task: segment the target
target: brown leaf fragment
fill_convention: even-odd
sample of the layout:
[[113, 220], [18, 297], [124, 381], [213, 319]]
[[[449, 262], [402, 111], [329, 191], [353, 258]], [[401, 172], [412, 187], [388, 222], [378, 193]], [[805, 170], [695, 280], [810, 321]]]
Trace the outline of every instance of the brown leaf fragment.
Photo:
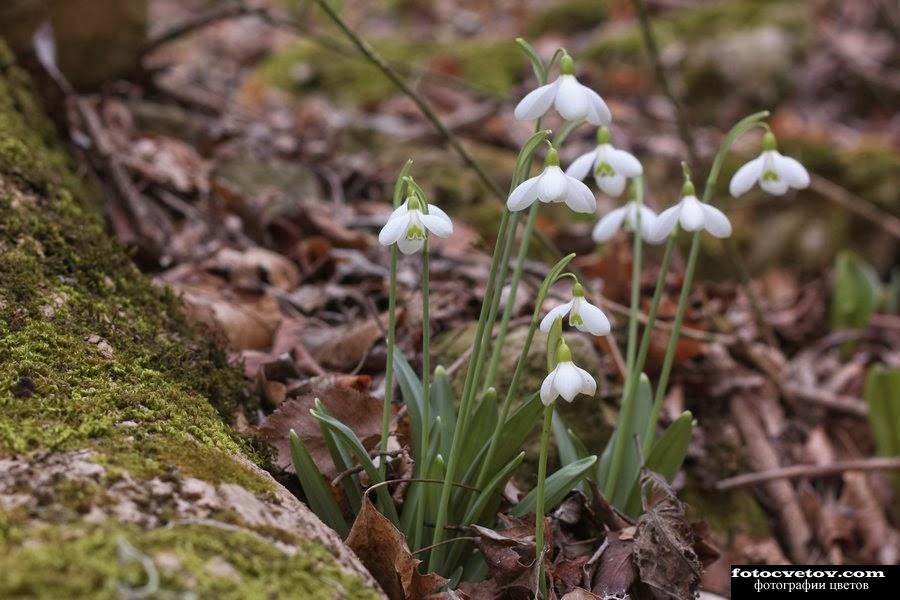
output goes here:
[[274, 252], [261, 248], [251, 248], [241, 251], [228, 248], [223, 248], [213, 257], [204, 263], [204, 268], [213, 272], [223, 274], [237, 289], [254, 290], [262, 289], [266, 284], [289, 292], [299, 284], [300, 276], [299, 272], [294, 264], [283, 256]]
[[663, 596], [680, 600], [692, 600], [697, 592], [701, 578], [702, 568], [694, 548], [694, 532], [686, 519], [683, 505], [664, 479], [653, 472], [645, 471], [641, 477], [644, 514], [639, 518], [634, 541], [634, 549], [640, 580]]
[[484, 557], [487, 564], [491, 580], [497, 584], [498, 589], [503, 590], [507, 597], [533, 597], [537, 580], [534, 575], [535, 555], [534, 522], [530, 519], [520, 519], [500, 514], [499, 517], [506, 527], [499, 531], [476, 525], [472, 527], [477, 536], [476, 545]]
[[606, 600], [602, 597], [594, 594], [582, 588], [578, 587], [562, 596], [561, 600]]
[[601, 556], [599, 567], [591, 591], [598, 597], [604, 600], [620, 599], [626, 597], [636, 578], [634, 559], [634, 546], [632, 541], [622, 540], [619, 536], [610, 534], [607, 539], [609, 543]]
[[403, 534], [373, 506], [366, 495], [363, 499], [362, 507], [352, 527], [346, 542], [378, 582], [391, 600], [418, 600], [431, 597], [446, 585], [446, 579], [436, 574], [419, 574], [418, 567], [421, 561], [413, 557], [408, 548]]
[[366, 448], [371, 450], [380, 439], [382, 402], [375, 398], [354, 388], [337, 386], [330, 379], [318, 383], [298, 397], [285, 400], [266, 420], [258, 429], [259, 437], [270, 445], [276, 452], [276, 465], [293, 473], [289, 441], [289, 430], [294, 429], [303, 441], [320, 471], [329, 479], [336, 477], [337, 473], [321, 434], [319, 423], [309, 412], [314, 405], [315, 398], [319, 398], [331, 415], [352, 429]]

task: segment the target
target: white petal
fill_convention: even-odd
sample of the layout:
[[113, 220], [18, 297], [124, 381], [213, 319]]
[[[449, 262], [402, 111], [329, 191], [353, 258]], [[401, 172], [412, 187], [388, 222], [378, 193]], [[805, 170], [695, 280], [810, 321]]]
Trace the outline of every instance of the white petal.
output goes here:
[[586, 118], [589, 107], [589, 99], [584, 88], [573, 75], [563, 75], [559, 77], [559, 87], [557, 91], [554, 106], [563, 118], [569, 121], [574, 121]]
[[437, 206], [432, 204], [428, 204], [428, 214], [437, 216], [446, 219], [450, 222], [450, 217], [441, 209]]
[[608, 240], [614, 235], [621, 225], [625, 217], [627, 208], [623, 206], [613, 210], [606, 214], [595, 226], [592, 233], [592, 237], [595, 242], [604, 242]]
[[649, 242], [658, 217], [655, 212], [651, 209], [645, 206], [641, 206], [641, 220], [640, 225], [642, 238]]
[[399, 216], [408, 214], [409, 210], [408, 209], [408, 202], [403, 202], [392, 212], [388, 219], [389, 220]]
[[516, 187], [511, 193], [507, 201], [507, 208], [511, 211], [517, 211], [529, 207], [537, 198], [538, 185], [541, 175], [528, 179]]
[[780, 178], [776, 181], [768, 180], [764, 178], [760, 180], [760, 187], [765, 191], [773, 195], [783, 195], [789, 188], [788, 182]]
[[589, 396], [595, 396], [597, 386], [596, 381], [590, 373], [576, 365], [575, 367], [578, 372], [581, 379], [582, 380], [581, 393]]
[[584, 325], [576, 327], [581, 331], [585, 331], [597, 336], [608, 335], [611, 330], [610, 322], [602, 310], [586, 301], [584, 301], [579, 311], [581, 317]]
[[732, 232], [732, 227], [726, 215], [720, 210], [706, 203], [702, 203], [701, 207], [704, 214], [705, 228], [710, 234], [718, 238], [726, 238], [730, 236]]
[[550, 108], [555, 98], [560, 81], [558, 80], [540, 87], [527, 94], [518, 104], [515, 109], [514, 115], [517, 120], [531, 120], [539, 118]]
[[598, 187], [603, 193], [612, 197], [617, 197], [621, 195], [625, 189], [626, 185], [626, 177], [621, 174], [617, 173], [615, 175], [599, 177], [594, 177]]
[[439, 216], [436, 214], [422, 214], [419, 218], [426, 229], [441, 237], [446, 237], [452, 234], [453, 230], [453, 225], [449, 218]]
[[610, 110], [604, 100], [594, 91], [586, 86], [582, 86], [588, 99], [589, 105], [588, 112], [586, 116], [586, 120], [593, 125], [598, 126], [604, 125], [607, 126], [610, 124], [612, 119]]
[[566, 401], [571, 402], [580, 391], [582, 387], [582, 380], [577, 368], [571, 361], [559, 363], [556, 369], [557, 374], [554, 383], [555, 388]]
[[567, 178], [568, 188], [566, 203], [572, 210], [582, 213], [594, 213], [596, 210], [596, 200], [593, 194], [585, 184], [573, 178]]
[[578, 157], [566, 170], [565, 174], [575, 179], [582, 180], [586, 177], [593, 167], [599, 151], [596, 149]]
[[408, 239], [404, 236], [401, 236], [397, 241], [398, 247], [403, 254], [409, 255], [420, 251], [424, 245], [424, 239]]
[[639, 161], [631, 154], [625, 151], [616, 149], [612, 149], [609, 153], [607, 159], [617, 174], [627, 177], [635, 177], [642, 174], [643, 170]]
[[657, 218], [649, 241], [652, 243], [657, 243], [666, 239], [674, 230], [678, 222], [682, 206], [681, 203], [679, 203], [663, 211]]
[[568, 189], [568, 179], [558, 166], [548, 166], [544, 171], [540, 177], [537, 188], [537, 197], [542, 202], [559, 202], [564, 200]]
[[803, 189], [809, 186], [810, 180], [807, 170], [795, 159], [777, 153], [774, 159], [774, 167], [779, 177], [786, 182], [790, 187], [798, 189]]
[[682, 208], [679, 220], [683, 229], [687, 231], [697, 231], [703, 229], [704, 223], [704, 214], [699, 201], [695, 196], [686, 196], [681, 200]]
[[762, 175], [765, 159], [764, 155], [760, 156], [746, 163], [735, 173], [730, 182], [729, 187], [729, 192], [733, 197], [737, 197], [749, 191]]
[[559, 394], [555, 387], [554, 383], [558, 369], [555, 369], [546, 376], [541, 386], [540, 395], [543, 404], [548, 406], [557, 398]]
[[379, 234], [379, 242], [383, 245], [389, 245], [398, 241], [405, 233], [410, 220], [409, 212], [405, 212], [394, 217], [390, 218], [382, 229]]
[[556, 319], [564, 317], [571, 309], [574, 301], [569, 301], [569, 302], [559, 305], [550, 310], [540, 323], [540, 330], [545, 333], [549, 331]]

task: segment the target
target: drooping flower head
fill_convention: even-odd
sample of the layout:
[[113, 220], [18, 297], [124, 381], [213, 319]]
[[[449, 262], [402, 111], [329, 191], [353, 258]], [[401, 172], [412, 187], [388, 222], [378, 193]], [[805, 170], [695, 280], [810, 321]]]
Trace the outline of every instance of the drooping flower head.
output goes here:
[[659, 214], [650, 237], [652, 242], [659, 242], [670, 236], [679, 224], [683, 230], [694, 232], [704, 230], [718, 238], [726, 238], [731, 235], [732, 227], [726, 215], [718, 209], [706, 203], [702, 202], [696, 197], [693, 183], [689, 180], [683, 185], [681, 201]]
[[576, 395], [581, 394], [592, 396], [596, 393], [596, 381], [587, 371], [575, 365], [572, 361], [571, 350], [562, 340], [557, 349], [557, 365], [546, 377], [541, 385], [540, 395], [543, 405], [548, 406], [561, 395], [567, 402], [572, 402]]
[[633, 231], [638, 231], [638, 214], [640, 214], [640, 234], [644, 241], [654, 243], [658, 240], [652, 237], [658, 216], [653, 210], [634, 200], [629, 200], [624, 205], [609, 212], [600, 219], [595, 226], [592, 233], [592, 238], [596, 243], [605, 242], [612, 238], [619, 229], [624, 225]]
[[619, 196], [625, 190], [627, 179], [641, 175], [643, 171], [640, 162], [631, 154], [623, 150], [614, 148], [610, 141], [610, 130], [605, 126], [598, 129], [597, 136], [598, 147], [593, 150], [577, 158], [566, 170], [566, 174], [582, 181], [592, 170], [598, 188], [604, 193], [613, 197]]
[[379, 235], [379, 242], [383, 245], [387, 246], [396, 242], [400, 251], [406, 254], [413, 254], [423, 248], [427, 232], [431, 232], [441, 237], [446, 237], [453, 233], [453, 225], [447, 214], [435, 205], [426, 203], [413, 194], [391, 214]]
[[605, 102], [596, 92], [578, 82], [575, 76], [575, 62], [568, 54], [564, 54], [560, 61], [560, 76], [553, 82], [542, 86], [527, 94], [515, 108], [514, 115], [517, 120], [532, 120], [540, 118], [553, 106], [563, 118], [569, 121], [585, 120], [595, 126], [608, 125], [611, 121], [611, 114]]
[[573, 287], [571, 300], [550, 310], [540, 323], [540, 331], [548, 332], [555, 321], [568, 315], [570, 325], [581, 331], [590, 333], [594, 335], [608, 335], [611, 330], [610, 322], [602, 310], [585, 299], [583, 286], [577, 282]]
[[507, 206], [510, 211], [518, 211], [530, 207], [536, 199], [546, 203], [563, 202], [576, 212], [591, 213], [596, 210], [596, 199], [588, 187], [582, 182], [565, 174], [559, 166], [560, 162], [557, 150], [551, 146], [545, 160], [544, 170], [538, 175], [523, 182], [512, 191], [507, 201]]
[[759, 156], [745, 164], [735, 173], [730, 182], [729, 191], [733, 197], [737, 197], [749, 191], [757, 181], [764, 191], [774, 195], [783, 195], [789, 188], [800, 189], [808, 187], [810, 183], [809, 173], [796, 159], [782, 155], [777, 149], [777, 140], [772, 132], [766, 132], [763, 141], [763, 150]]

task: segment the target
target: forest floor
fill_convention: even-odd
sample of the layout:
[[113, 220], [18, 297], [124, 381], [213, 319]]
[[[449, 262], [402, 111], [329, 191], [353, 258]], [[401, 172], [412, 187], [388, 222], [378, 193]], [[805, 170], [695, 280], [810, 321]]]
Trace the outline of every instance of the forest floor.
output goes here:
[[[761, 312], [756, 315], [729, 256], [716, 240], [704, 242], [700, 280], [694, 288], [662, 422], [689, 408], [698, 419], [684, 471], [673, 485], [693, 518], [710, 524], [701, 537], [720, 554], [704, 571], [702, 589], [726, 595], [729, 563], [892, 563], [900, 560], [900, 511], [890, 473], [839, 469], [816, 475], [814, 467], [869, 459], [877, 453], [862, 392], [871, 365], [900, 368], [900, 317], [888, 301], [868, 311], [861, 322], [843, 323], [837, 290], [858, 306], [869, 272], [886, 274], [897, 261], [900, 232], [900, 122], [892, 109], [900, 94], [897, 42], [876, 3], [718, 2], [650, 2], [666, 70], [689, 123], [688, 139], [677, 128], [677, 108], [655, 82], [629, 2], [471, 3], [446, 0], [437, 3], [343, 3], [346, 20], [402, 73], [503, 188], [530, 126], [512, 120], [513, 101], [532, 85], [530, 69], [512, 41], [523, 34], [544, 56], [565, 45], [613, 109], [615, 140], [644, 161], [650, 205], [662, 209], [677, 197], [681, 159], [690, 159], [699, 181], [725, 129], [744, 114], [767, 107], [781, 144], [814, 174], [812, 189], [774, 199], [760, 195], [721, 203], [732, 219]], [[271, 8], [277, 22], [196, 1], [152, 0], [150, 13], [151, 47], [142, 55], [138, 74], [111, 81], [81, 96], [96, 119], [90, 128], [73, 112], [67, 120], [69, 138], [108, 192], [105, 210], [113, 233], [154, 281], [179, 293], [191, 318], [219, 333], [245, 376], [249, 401], [232, 417], [236, 429], [273, 445], [277, 478], [292, 486], [286, 429], [303, 430], [310, 399], [352, 388], [360, 394], [346, 420], [365, 443], [378, 440], [385, 359], [384, 339], [388, 253], [375, 238], [390, 211], [390, 187], [407, 157], [414, 159], [413, 175], [457, 223], [453, 237], [433, 244], [431, 309], [435, 360], [452, 371], [471, 343], [501, 205], [416, 109], [315, 10]], [[578, 343], [579, 362], [599, 378], [598, 400], [562, 407], [562, 414], [592, 450], [601, 451], [617, 418], [632, 255], [624, 236], [596, 249], [589, 233], [594, 221], [563, 219], [551, 209], [540, 214], [538, 229], [559, 251], [580, 253], [575, 264], [614, 322], [614, 338]], [[412, 363], [420, 365], [421, 309], [417, 261], [402, 261], [398, 343]], [[517, 298], [507, 360], [511, 364], [552, 249], [537, 245]], [[669, 279], [646, 370], [659, 371], [682, 276], [680, 255]], [[591, 145], [593, 132], [575, 132], [562, 159], [567, 163]], [[657, 275], [658, 255], [652, 250], [642, 279], [646, 307]], [[739, 144], [721, 179], [725, 182], [759, 142]], [[762, 482], [732, 479], [746, 472], [775, 472]], [[842, 271], [831, 268], [844, 249], [854, 249]], [[131, 186], [110, 175], [124, 168]], [[776, 471], [799, 465], [789, 478]], [[615, 201], [600, 198], [603, 212]], [[539, 386], [537, 374], [523, 388]]]

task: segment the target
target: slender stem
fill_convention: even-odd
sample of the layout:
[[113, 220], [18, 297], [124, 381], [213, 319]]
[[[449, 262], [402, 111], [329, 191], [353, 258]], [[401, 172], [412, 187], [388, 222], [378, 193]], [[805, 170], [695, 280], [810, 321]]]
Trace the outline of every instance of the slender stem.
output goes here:
[[655, 393], [650, 415], [643, 438], [643, 452], [648, 452], [652, 444], [652, 439], [655, 432], [677, 348], [682, 324], [699, 253], [701, 231], [697, 231], [693, 235], [676, 313], [667, 347], [663, 365]]
[[547, 458], [553, 410], [553, 403], [544, 408], [543, 425], [540, 442], [540, 450], [538, 468], [535, 513], [535, 535], [536, 561], [538, 565], [538, 579], [541, 590], [545, 589], [543, 565], [544, 534], [545, 498], [545, 484], [547, 469]]
[[[520, 216], [520, 212], [512, 212], [510, 227], [510, 232], [507, 238], [507, 242], [504, 246], [500, 267], [493, 298], [493, 302], [488, 316], [488, 321], [486, 327], [486, 331], [488, 335], [486, 342], [486, 347], [493, 346], [495, 352], [500, 343], [499, 333], [497, 340], [492, 343], [493, 331], [499, 309], [503, 288], [509, 268], [509, 260], [515, 240], [515, 234]], [[493, 385], [493, 380], [490, 375], [490, 368], [481, 389], [483, 391]], [[502, 330], [502, 319], [501, 321], [501, 332]]]
[[[474, 395], [475, 383], [478, 379], [483, 365], [482, 356], [486, 332], [485, 327], [489, 311], [492, 304], [499, 264], [503, 253], [498, 250], [505, 244], [511, 212], [504, 210], [502, 216], [483, 302], [476, 330], [472, 355], [469, 361], [463, 388], [456, 428], [454, 432], [439, 501], [432, 544], [436, 545], [443, 541], [448, 517], [450, 492], [453, 483], [460, 454], [460, 448], [464, 440]], [[443, 547], [437, 547], [431, 554], [429, 560], [429, 571], [433, 572], [437, 570], [443, 557]]]
[[635, 207], [636, 221], [634, 227], [634, 234], [632, 255], [631, 294], [631, 302], [629, 316], [628, 341], [627, 346], [626, 371], [629, 375], [634, 370], [637, 346], [637, 334], [641, 284], [642, 250], [641, 220], [642, 216], [643, 188], [642, 176], [634, 179], [635, 191]]
[[[418, 462], [417, 469], [419, 477], [427, 477], [430, 471], [428, 456], [430, 445], [431, 410], [430, 389], [430, 257], [430, 244], [427, 236], [422, 251], [422, 270], [421, 274], [422, 294], [422, 388], [423, 392], [422, 425], [420, 449], [421, 456], [416, 457]], [[421, 548], [425, 514], [425, 497], [423, 493], [419, 498], [416, 508], [416, 521], [414, 525], [413, 549]]]
[[[622, 409], [623, 413], [622, 420], [624, 420], [624, 411], [634, 406], [638, 380], [644, 366], [649, 349], [652, 334], [662, 297], [675, 243], [674, 235], [670, 237], [666, 245], [648, 315], [647, 323], [642, 336], [640, 346], [632, 370], [628, 372], [623, 394]], [[607, 479], [605, 493], [610, 496], [614, 491], [614, 487], [618, 480], [627, 443], [627, 435], [619, 435], [616, 440], [610, 464], [610, 471]]]
[[[394, 354], [396, 335], [396, 305], [398, 258], [399, 251], [396, 244], [392, 244], [391, 251], [389, 285], [388, 327], [386, 344], [387, 348], [386, 367], [384, 389], [384, 399], [381, 436], [379, 448], [382, 453], [387, 453], [391, 413], [393, 404], [394, 384]], [[383, 455], [379, 467], [382, 480], [386, 478], [386, 461]]]
[[500, 328], [493, 346], [488, 368], [488, 372], [485, 379], [484, 388], [490, 387], [494, 384], [510, 322], [519, 284], [523, 275], [524, 265], [529, 249], [529, 244], [534, 228], [539, 205], [536, 201], [530, 208], [514, 270], [511, 278], [508, 296], [501, 321]]

